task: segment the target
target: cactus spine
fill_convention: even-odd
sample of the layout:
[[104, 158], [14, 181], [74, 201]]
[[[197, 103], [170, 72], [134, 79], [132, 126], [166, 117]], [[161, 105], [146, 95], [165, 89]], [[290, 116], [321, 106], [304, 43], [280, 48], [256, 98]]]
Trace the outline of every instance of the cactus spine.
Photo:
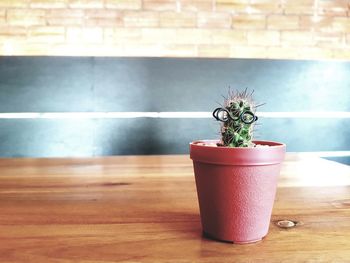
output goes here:
[[253, 147], [254, 143], [252, 142], [253, 134], [254, 122], [258, 119], [255, 115], [255, 111], [256, 107], [252, 99], [253, 92], [249, 93], [248, 94], [246, 90], [242, 92], [232, 92], [230, 91], [227, 98], [225, 98], [224, 104], [222, 108], [218, 108], [214, 110], [213, 115], [216, 119], [222, 121], [221, 132], [221, 136], [222, 136], [220, 145], [230, 147]]

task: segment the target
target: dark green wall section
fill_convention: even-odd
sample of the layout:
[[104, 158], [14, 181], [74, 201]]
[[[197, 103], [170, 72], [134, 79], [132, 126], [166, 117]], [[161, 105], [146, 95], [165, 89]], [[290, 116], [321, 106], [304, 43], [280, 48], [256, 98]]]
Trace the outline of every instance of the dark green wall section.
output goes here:
[[349, 91], [350, 87], [350, 62], [291, 61], [285, 60], [227, 59], [173, 59], [151, 58], [90, 58], [58, 57], [1, 57], [0, 62], [0, 112], [23, 112], [32, 111], [36, 112], [93, 111], [209, 111], [216, 106], [216, 101], [222, 102], [221, 95], [226, 95], [228, 86], [241, 89], [247, 87], [255, 90], [255, 99], [266, 103], [262, 111], [350, 111]]
[[[95, 120], [91, 119], [78, 120], [60, 119], [18, 120], [1, 120], [0, 143], [1, 156], [81, 156], [123, 154], [167, 154], [186, 153], [188, 149], [188, 143], [194, 140], [206, 138], [218, 138], [218, 123], [209, 119], [101, 119]], [[287, 143], [289, 151], [341, 151], [349, 150], [348, 131], [348, 123], [337, 120], [330, 120], [323, 123], [316, 119], [310, 120], [306, 123], [304, 119], [292, 119], [286, 120], [261, 118], [263, 124], [258, 128], [256, 139], [263, 139], [281, 141]], [[332, 136], [328, 135], [335, 129], [339, 132], [337, 140], [331, 140]]]
[[[241, 89], [247, 88], [255, 90], [255, 97], [258, 102], [267, 102], [261, 111], [350, 111], [350, 62], [270, 60], [242, 59], [187, 59], [155, 58], [105, 58], [45, 57], [1, 57], [0, 62], [0, 112], [78, 112], [95, 111], [99, 112], [116, 111], [212, 111], [222, 100], [222, 95], [226, 95], [228, 86]], [[127, 154], [155, 154], [184, 153], [188, 152], [188, 142], [195, 139], [218, 137], [218, 123], [211, 119], [142, 119], [86, 119], [80, 120], [58, 119], [0, 119], [0, 156], [81, 156]], [[289, 151], [337, 151], [350, 149], [349, 125], [350, 119], [277, 119], [261, 118], [257, 138], [287, 142]]]

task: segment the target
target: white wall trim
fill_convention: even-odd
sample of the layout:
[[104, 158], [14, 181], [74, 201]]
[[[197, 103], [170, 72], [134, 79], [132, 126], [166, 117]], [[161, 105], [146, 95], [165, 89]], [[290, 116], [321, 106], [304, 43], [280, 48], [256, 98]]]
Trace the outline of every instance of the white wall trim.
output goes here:
[[345, 157], [350, 156], [350, 151], [317, 151], [313, 152], [296, 152], [300, 155], [308, 156], [313, 157]]
[[318, 112], [314, 111], [316, 112], [258, 112], [257, 115], [261, 117], [272, 118], [350, 118], [350, 112], [338, 111], [326, 111]]
[[[212, 118], [212, 112], [42, 112], [44, 113], [36, 112], [25, 112], [23, 113], [0, 113], [0, 119], [89, 119], [132, 118]], [[350, 112], [343, 112], [345, 111], [337, 112], [326, 111], [324, 112], [257, 112], [258, 117], [271, 118], [350, 118]]]

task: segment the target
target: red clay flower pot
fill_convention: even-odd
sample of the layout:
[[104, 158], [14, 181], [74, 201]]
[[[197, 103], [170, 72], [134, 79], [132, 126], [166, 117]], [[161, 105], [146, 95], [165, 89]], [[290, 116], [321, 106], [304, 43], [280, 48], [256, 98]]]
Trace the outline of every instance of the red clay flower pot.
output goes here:
[[280, 167], [285, 155], [286, 145], [281, 143], [266, 141], [254, 141], [255, 144], [264, 145], [268, 145], [269, 147], [238, 148], [220, 147], [215, 146], [218, 141], [206, 140], [204, 141], [195, 141], [190, 144], [190, 156], [193, 161], [196, 185], [199, 203], [202, 226], [204, 235], [219, 240], [242, 244], [255, 242], [260, 240], [267, 235], [277, 186], [277, 178], [280, 171]]

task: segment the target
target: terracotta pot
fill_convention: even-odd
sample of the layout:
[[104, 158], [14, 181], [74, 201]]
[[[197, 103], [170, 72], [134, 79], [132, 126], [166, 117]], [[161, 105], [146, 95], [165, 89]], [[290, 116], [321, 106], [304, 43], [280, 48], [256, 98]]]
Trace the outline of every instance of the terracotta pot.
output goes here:
[[219, 240], [242, 244], [255, 242], [260, 240], [267, 235], [277, 186], [277, 180], [280, 170], [280, 166], [285, 154], [286, 145], [281, 143], [266, 141], [253, 141], [257, 144], [262, 145], [269, 145], [269, 147], [239, 148], [219, 147], [215, 146], [218, 141], [208, 140], [203, 141], [195, 141], [190, 144], [190, 156], [193, 161], [197, 191], [199, 203], [202, 226], [204, 235]]

